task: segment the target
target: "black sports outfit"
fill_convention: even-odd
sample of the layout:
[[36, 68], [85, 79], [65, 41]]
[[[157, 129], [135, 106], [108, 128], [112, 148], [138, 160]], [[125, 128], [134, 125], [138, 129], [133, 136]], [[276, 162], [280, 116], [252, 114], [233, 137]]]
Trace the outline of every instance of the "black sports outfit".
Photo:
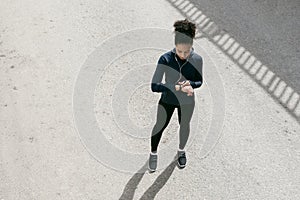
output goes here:
[[[192, 96], [187, 96], [187, 93], [175, 90], [175, 86], [181, 81], [190, 81], [190, 85], [195, 89], [200, 87], [203, 83], [202, 70], [203, 61], [201, 56], [196, 53], [192, 50], [189, 56], [186, 60], [181, 60], [176, 54], [175, 47], [174, 49], [164, 54], [159, 58], [157, 66], [151, 82], [151, 90], [154, 92], [158, 92], [162, 93], [158, 105], [157, 116], [156, 123], [152, 131], [151, 138], [151, 151], [156, 152], [161, 137], [164, 130], [168, 124], [176, 107], [177, 108], [180, 127], [180, 139], [179, 148], [183, 150], [187, 142], [190, 130], [190, 122], [193, 112], [195, 104], [195, 94]], [[165, 83], [162, 83], [163, 76], [165, 76]]]

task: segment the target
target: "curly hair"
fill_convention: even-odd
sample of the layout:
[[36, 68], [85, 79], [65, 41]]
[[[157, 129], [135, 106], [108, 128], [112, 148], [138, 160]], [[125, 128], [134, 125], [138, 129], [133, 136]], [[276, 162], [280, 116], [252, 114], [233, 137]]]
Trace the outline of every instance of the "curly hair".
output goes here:
[[186, 20], [179, 20], [175, 22], [173, 26], [174, 26], [175, 30], [175, 45], [178, 44], [193, 44], [193, 39], [195, 38], [196, 26], [195, 24], [189, 21], [187, 20], [189, 19], [184, 19]]

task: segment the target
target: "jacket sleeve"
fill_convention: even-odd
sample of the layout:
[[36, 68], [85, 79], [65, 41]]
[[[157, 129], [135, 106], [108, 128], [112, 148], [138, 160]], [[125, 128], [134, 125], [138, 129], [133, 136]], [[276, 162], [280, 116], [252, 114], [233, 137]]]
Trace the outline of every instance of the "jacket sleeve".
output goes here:
[[198, 88], [202, 85], [203, 81], [203, 77], [202, 75], [203, 73], [202, 74], [203, 61], [201, 57], [200, 57], [198, 61], [196, 62], [194, 68], [195, 66], [196, 71], [195, 76], [195, 78], [192, 82], [190, 79], [190, 84], [192, 87], [192, 88], [196, 89], [194, 88]]
[[152, 92], [164, 92], [168, 90], [175, 91], [175, 84], [169, 83], [162, 83], [162, 79], [164, 74], [165, 74], [167, 67], [168, 69], [168, 64], [165, 57], [163, 56], [161, 56], [158, 62], [156, 69], [152, 78], [151, 84], [151, 88]]

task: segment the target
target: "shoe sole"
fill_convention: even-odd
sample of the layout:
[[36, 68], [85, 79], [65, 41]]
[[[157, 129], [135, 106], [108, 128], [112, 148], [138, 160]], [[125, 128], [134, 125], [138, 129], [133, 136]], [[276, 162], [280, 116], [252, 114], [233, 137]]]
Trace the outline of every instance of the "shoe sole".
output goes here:
[[182, 169], [186, 167], [186, 165], [180, 165], [178, 161], [177, 164], [178, 168]]
[[186, 163], [185, 165], [181, 165], [178, 160], [178, 157], [177, 159], [177, 164], [178, 168], [182, 169], [186, 167]]
[[150, 173], [154, 173], [156, 170], [155, 168], [155, 170], [148, 168], [148, 172]]

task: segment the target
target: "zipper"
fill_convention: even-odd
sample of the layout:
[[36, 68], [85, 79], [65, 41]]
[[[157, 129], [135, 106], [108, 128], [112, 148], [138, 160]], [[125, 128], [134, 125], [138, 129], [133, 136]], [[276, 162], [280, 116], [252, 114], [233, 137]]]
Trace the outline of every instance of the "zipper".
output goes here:
[[181, 67], [177, 59], [176, 54], [174, 55], [175, 57], [175, 59], [179, 67], [180, 72], [180, 76], [179, 78], [175, 83], [175, 84], [182, 78], [182, 74], [181, 71], [182, 67], [188, 62], [188, 57], [186, 61], [186, 62], [182, 64], [182, 65]]

